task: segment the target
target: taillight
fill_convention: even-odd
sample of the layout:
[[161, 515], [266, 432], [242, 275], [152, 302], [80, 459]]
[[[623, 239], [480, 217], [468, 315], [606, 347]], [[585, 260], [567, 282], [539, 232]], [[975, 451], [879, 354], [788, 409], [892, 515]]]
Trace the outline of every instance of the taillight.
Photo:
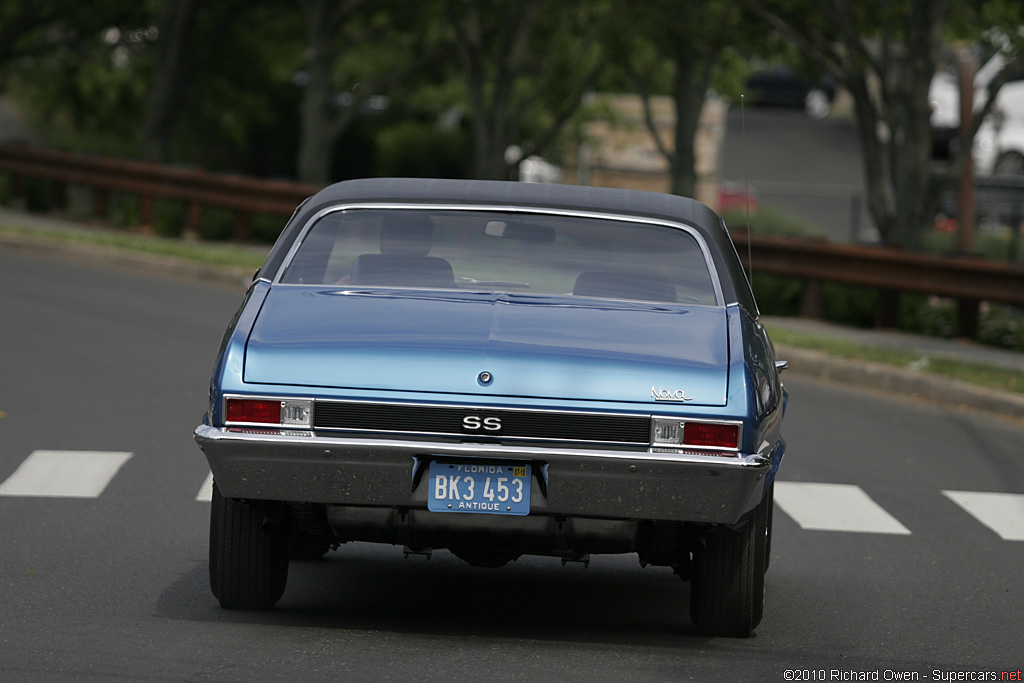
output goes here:
[[682, 443], [687, 446], [723, 448], [734, 449], [738, 447], [739, 425], [733, 424], [687, 422], [684, 427]]
[[311, 401], [289, 399], [281, 400], [269, 399], [233, 398], [225, 399], [224, 422], [230, 424], [255, 424], [282, 425], [300, 427], [311, 427]]
[[661, 417], [653, 417], [652, 422], [651, 442], [653, 447], [666, 446], [683, 446], [701, 449], [723, 449], [737, 451], [741, 445], [741, 424], [737, 422], [722, 422]]
[[281, 401], [277, 400], [242, 399], [230, 399], [226, 400], [225, 422], [238, 422], [268, 424], [281, 424]]

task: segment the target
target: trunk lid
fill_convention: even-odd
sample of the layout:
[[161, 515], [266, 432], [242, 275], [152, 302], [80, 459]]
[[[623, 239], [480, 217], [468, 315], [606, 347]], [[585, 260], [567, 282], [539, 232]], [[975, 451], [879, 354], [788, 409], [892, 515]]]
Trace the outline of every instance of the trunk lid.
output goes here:
[[[688, 405], [719, 406], [726, 404], [729, 359], [726, 309], [717, 307], [653, 304], [580, 298], [440, 291], [319, 289], [277, 285], [270, 292], [248, 337], [243, 381], [249, 383], [378, 391], [592, 401], [653, 402], [656, 394]], [[481, 381], [481, 373], [490, 373], [491, 382]]]

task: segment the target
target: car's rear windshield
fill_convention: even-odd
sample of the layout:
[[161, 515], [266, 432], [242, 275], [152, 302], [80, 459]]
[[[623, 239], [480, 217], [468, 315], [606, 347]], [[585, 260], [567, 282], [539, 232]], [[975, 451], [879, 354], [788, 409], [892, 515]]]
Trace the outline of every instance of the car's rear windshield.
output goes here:
[[280, 282], [290, 284], [429, 289], [452, 289], [482, 292], [506, 292], [674, 303], [717, 304], [716, 289], [706, 255], [697, 236], [680, 227], [587, 216], [474, 210], [387, 209], [359, 208], [327, 212], [313, 224], [287, 265]]

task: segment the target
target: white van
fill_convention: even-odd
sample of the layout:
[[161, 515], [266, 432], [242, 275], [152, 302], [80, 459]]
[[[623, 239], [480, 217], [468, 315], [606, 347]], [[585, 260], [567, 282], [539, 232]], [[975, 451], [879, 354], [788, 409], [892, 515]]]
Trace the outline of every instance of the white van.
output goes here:
[[[980, 174], [1009, 174], [1024, 175], [1024, 72], [1014, 73], [1014, 79], [1004, 83], [997, 95], [995, 107], [980, 127], [974, 141], [973, 150], [976, 172]], [[948, 146], [956, 137], [960, 123], [959, 92], [958, 74], [955, 65], [951, 68], [938, 72], [932, 81], [929, 92], [932, 109], [931, 121], [935, 143], [940, 152], [944, 149], [948, 152]], [[997, 52], [980, 67], [975, 76], [975, 109], [980, 108], [987, 97], [986, 86], [1002, 71], [1009, 59], [1001, 52]]]

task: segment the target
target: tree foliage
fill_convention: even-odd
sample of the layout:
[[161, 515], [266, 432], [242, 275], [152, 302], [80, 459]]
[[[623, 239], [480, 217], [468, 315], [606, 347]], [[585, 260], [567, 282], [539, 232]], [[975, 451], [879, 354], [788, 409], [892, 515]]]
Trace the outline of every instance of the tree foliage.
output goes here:
[[[671, 193], [694, 197], [697, 183], [695, 140], [705, 99], [709, 90], [723, 83], [722, 69], [741, 49], [757, 43], [756, 18], [744, 15], [742, 7], [727, 0], [697, 0], [681, 3], [670, 0], [652, 0], [642, 4], [625, 1], [618, 3], [616, 14], [621, 20], [610, 26], [606, 40], [614, 56], [613, 62], [624, 72], [631, 89], [639, 95], [643, 104], [645, 124], [660, 154], [668, 161]], [[671, 99], [675, 115], [672, 136], [666, 137], [655, 121], [651, 100], [655, 93], [666, 93]], [[631, 27], [630, 31], [621, 31], [621, 22]]]
[[[966, 0], [894, 0], [882, 3], [868, 3], [851, 0], [751, 0], [754, 7], [780, 31], [826, 68], [852, 95], [862, 148], [870, 210], [884, 243], [914, 247], [934, 216], [947, 180], [935, 175], [931, 166], [931, 140], [929, 86], [939, 66], [955, 16], [962, 30], [979, 20], [999, 20], [1014, 30], [1024, 22], [1019, 4], [997, 0], [983, 4]], [[960, 167], [983, 117], [991, 107], [1005, 76], [993, 82], [971, 128], [964, 131], [954, 158], [954, 168]], [[977, 26], [963, 34], [976, 36]]]
[[[524, 0], [512, 3], [493, 3], [486, 0], [446, 0], [446, 16], [464, 77], [471, 138], [473, 175], [480, 178], [506, 179], [522, 158], [544, 153], [580, 106], [584, 94], [605, 66], [598, 38], [609, 7], [599, 0]], [[513, 145], [522, 148], [519, 153], [505, 154]]]
[[[1024, 6], [1017, 0], [747, 0], [742, 4], [723, 0], [522, 0], [505, 4], [483, 0], [304, 0], [288, 3], [277, 0], [33, 0], [0, 0], [0, 81], [33, 116], [48, 143], [79, 150], [188, 163], [261, 175], [288, 175], [315, 183], [385, 171], [491, 178], [515, 177], [518, 161], [533, 154], [555, 154], [580, 116], [585, 93], [602, 85], [626, 86], [648, 102], [654, 94], [671, 96], [676, 125], [668, 137], [655, 125], [648, 106], [647, 125], [672, 172], [672, 192], [694, 194], [694, 137], [706, 93], [735, 91], [745, 60], [782, 54], [825, 70], [851, 93], [863, 149], [869, 207], [885, 242], [913, 246], [931, 220], [946, 179], [934, 174], [930, 157], [928, 86], [952, 39], [974, 42], [987, 29], [1000, 28], [1018, 67], [1024, 65], [1019, 27], [1024, 26]], [[951, 167], [954, 174], [1009, 70], [993, 81], [972, 128], [965, 129]]]

